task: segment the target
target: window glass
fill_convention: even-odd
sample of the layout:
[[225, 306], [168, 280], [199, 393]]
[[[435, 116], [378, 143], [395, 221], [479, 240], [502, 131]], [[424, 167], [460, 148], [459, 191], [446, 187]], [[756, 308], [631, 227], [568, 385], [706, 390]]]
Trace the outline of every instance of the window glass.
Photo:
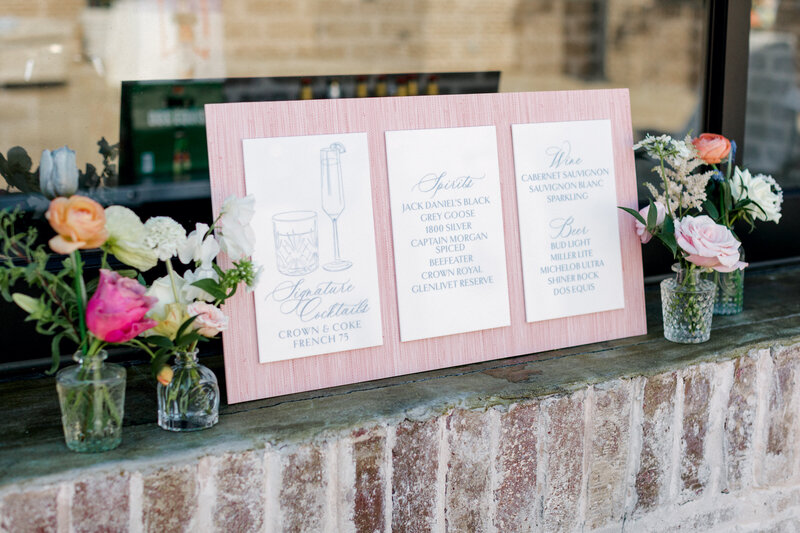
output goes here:
[[748, 260], [762, 261], [783, 259], [800, 256], [800, 245], [791, 236], [800, 232], [800, 141], [798, 126], [800, 107], [800, 70], [798, 66], [798, 39], [800, 35], [800, 5], [796, 2], [772, 0], [754, 0], [751, 12], [749, 44], [749, 53], [743, 161], [743, 166], [753, 174], [762, 173], [773, 176], [783, 189], [784, 201], [781, 220], [778, 225], [771, 222], [758, 222], [755, 230], [750, 234], [746, 228], [739, 228]]
[[[260, 99], [418, 94], [470, 91], [444, 73], [499, 71], [499, 91], [533, 91], [630, 87], [634, 136], [640, 139], [646, 132], [679, 135], [699, 129], [706, 1], [694, 0], [66, 0], [5, 0], [0, 20], [0, 150], [5, 156], [14, 145], [27, 149], [33, 172], [38, 166], [42, 150], [68, 146], [76, 151], [79, 169], [91, 163], [100, 173], [104, 167], [97, 143], [103, 137], [112, 145], [122, 138], [134, 147], [109, 163], [122, 174], [112, 180], [100, 200], [131, 205], [142, 217], [169, 214], [189, 227], [211, 215], [207, 181], [197, 150], [203, 150], [201, 104], [222, 99], [219, 79], [227, 78], [226, 92], [242, 77], [291, 77], [282, 81], [260, 81]], [[49, 353], [49, 339], [36, 335], [9, 304], [1, 303], [0, 338], [24, 338], [29, 347], [18, 356]], [[0, 180], [0, 208], [20, 204], [30, 211], [30, 222], [49, 232], [41, 216], [47, 204]], [[134, 80], [186, 80], [161, 93], [144, 90], [142, 84], [123, 101], [123, 82]], [[142, 142], [156, 143], [157, 148], [136, 150]], [[166, 122], [176, 126], [165, 133], [157, 128]], [[244, 87], [238, 97], [254, 100]], [[638, 174], [650, 176], [646, 165]]]

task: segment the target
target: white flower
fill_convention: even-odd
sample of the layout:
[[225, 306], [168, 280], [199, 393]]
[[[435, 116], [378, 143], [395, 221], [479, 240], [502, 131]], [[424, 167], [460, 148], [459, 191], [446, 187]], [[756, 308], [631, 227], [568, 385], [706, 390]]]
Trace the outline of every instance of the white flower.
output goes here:
[[187, 282], [178, 274], [174, 272], [172, 280], [169, 275], [157, 279], [151, 284], [150, 288], [146, 291], [146, 295], [154, 297], [158, 300], [154, 306], [148, 312], [146, 316], [151, 317], [162, 317], [166, 315], [166, 306], [177, 303], [185, 305], [187, 301], [183, 296], [183, 288]]
[[69, 197], [77, 191], [79, 183], [79, 173], [76, 163], [76, 152], [65, 146], [51, 152], [50, 150], [43, 150], [40, 161], [39, 174], [40, 189], [45, 196], [50, 199], [61, 196]]
[[155, 250], [160, 261], [167, 261], [176, 255], [178, 249], [183, 243], [186, 238], [186, 233], [184, 228], [172, 218], [163, 216], [149, 218], [145, 224], [146, 234], [145, 241], [149, 246]]
[[185, 301], [204, 300], [208, 302], [212, 302], [216, 299], [211, 295], [198, 287], [191, 285], [196, 281], [203, 279], [211, 279], [218, 282], [219, 277], [216, 271], [212, 268], [199, 268], [195, 270], [187, 270], [184, 274], [183, 278], [186, 283], [182, 286], [181, 293]]
[[252, 255], [255, 243], [255, 234], [250, 224], [255, 212], [255, 199], [251, 194], [242, 199], [234, 196], [228, 197], [223, 204], [220, 217], [216, 225], [216, 232], [221, 248], [231, 259], [235, 261]]
[[748, 199], [755, 203], [747, 204], [744, 209], [750, 213], [754, 219], [778, 223], [781, 217], [781, 206], [783, 199], [782, 190], [772, 177], [762, 174], [752, 176], [748, 170], [742, 170], [736, 167], [730, 182], [732, 196], [736, 202]]
[[255, 213], [255, 197], [252, 195], [248, 195], [243, 198], [239, 198], [233, 195], [227, 198], [224, 202], [221, 211], [221, 215], [220, 222], [234, 220], [236, 224], [244, 226], [249, 225]]
[[158, 260], [156, 252], [145, 243], [146, 233], [145, 226], [133, 211], [123, 206], [114, 205], [106, 208], [105, 213], [106, 220], [105, 227], [109, 236], [102, 247], [122, 262], [141, 271], [146, 271], [155, 266]]
[[193, 261], [200, 264], [200, 268], [210, 268], [211, 264], [220, 251], [220, 246], [212, 234], [206, 237], [209, 227], [207, 224], [197, 223], [195, 230], [191, 232], [183, 243], [178, 248], [178, 257], [183, 264], [187, 264]]
[[234, 261], [251, 256], [253, 252], [255, 243], [255, 235], [253, 229], [248, 225], [243, 226], [238, 224], [233, 221], [227, 221], [223, 224], [222, 221], [218, 224], [217, 231], [217, 235], [221, 249]]

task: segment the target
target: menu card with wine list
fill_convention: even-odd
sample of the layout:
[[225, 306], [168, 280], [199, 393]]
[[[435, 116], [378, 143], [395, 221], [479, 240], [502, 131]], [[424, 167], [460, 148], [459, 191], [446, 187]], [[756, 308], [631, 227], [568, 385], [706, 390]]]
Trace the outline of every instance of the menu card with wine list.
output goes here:
[[622, 217], [616, 206], [638, 207], [627, 90], [605, 90], [222, 104], [205, 106], [213, 203], [216, 213], [227, 196], [252, 194], [256, 201], [254, 259], [264, 270], [254, 293], [237, 293], [224, 307], [233, 325], [223, 336], [228, 401], [232, 403], [595, 342], [646, 333], [640, 246], [632, 217]]

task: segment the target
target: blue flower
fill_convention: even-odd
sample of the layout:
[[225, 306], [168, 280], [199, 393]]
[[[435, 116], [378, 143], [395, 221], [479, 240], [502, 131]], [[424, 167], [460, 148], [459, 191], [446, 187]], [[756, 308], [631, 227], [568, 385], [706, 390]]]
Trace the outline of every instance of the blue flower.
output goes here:
[[715, 170], [712, 175], [711, 178], [712, 181], [720, 182], [720, 183], [725, 181], [724, 175], [718, 170]]

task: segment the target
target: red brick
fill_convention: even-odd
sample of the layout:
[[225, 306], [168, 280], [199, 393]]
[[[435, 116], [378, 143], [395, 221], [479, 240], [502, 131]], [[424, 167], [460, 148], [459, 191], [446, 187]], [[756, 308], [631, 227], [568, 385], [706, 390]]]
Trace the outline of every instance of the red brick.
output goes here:
[[259, 530], [263, 527], [264, 515], [264, 475], [263, 452], [252, 451], [243, 453], [235, 453], [223, 455], [217, 468], [215, 476], [216, 492], [216, 504], [213, 512], [214, 522], [217, 528], [224, 531], [254, 531]]
[[567, 396], [551, 399], [542, 403], [546, 432], [539, 460], [543, 461], [545, 466], [545, 476], [542, 489], [543, 506], [542, 513], [542, 529], [546, 531], [572, 531], [578, 527], [578, 503], [582, 482], [582, 471], [584, 447], [584, 391]]
[[636, 512], [645, 512], [666, 502], [668, 498], [669, 472], [673, 443], [672, 435], [674, 423], [674, 404], [677, 380], [676, 373], [656, 375], [645, 382], [642, 412], [642, 446], [639, 469], [636, 476], [635, 485], [637, 495]]
[[104, 477], [89, 478], [75, 483], [72, 501], [72, 521], [75, 531], [79, 533], [98, 532], [122, 532], [128, 530], [129, 518], [129, 487], [130, 477], [128, 473], [121, 472]]
[[537, 496], [537, 429], [539, 425], [539, 407], [537, 403], [518, 404], [500, 417], [500, 437], [497, 463], [498, 475], [502, 480], [495, 491], [496, 511], [495, 523], [497, 531], [532, 531], [538, 529]]
[[485, 412], [458, 409], [447, 418], [448, 440], [450, 455], [446, 483], [446, 519], [448, 531], [486, 531], [490, 526], [490, 506], [492, 496], [490, 492], [490, 470], [491, 458], [490, 454], [491, 426], [488, 421], [490, 415]]
[[197, 483], [197, 469], [195, 465], [176, 468], [172, 468], [160, 470], [145, 477], [143, 481], [143, 519], [145, 531], [167, 531], [172, 532], [189, 531], [190, 522], [197, 509], [198, 488]]
[[323, 470], [323, 453], [318, 447], [311, 445], [303, 445], [285, 459], [282, 475], [282, 484], [279, 498], [283, 519], [284, 531], [300, 533], [310, 531], [319, 531], [324, 529], [324, 511], [325, 507], [327, 482]]
[[397, 426], [394, 445], [392, 451], [392, 530], [397, 531], [425, 532], [433, 530], [436, 498], [436, 487], [438, 464], [439, 440], [438, 419], [433, 419], [424, 422], [404, 421]]
[[24, 532], [55, 532], [57, 528], [57, 505], [58, 487], [53, 487], [16, 493], [12, 493], [5, 496], [0, 507], [0, 530], [7, 531], [11, 533]]
[[355, 476], [354, 521], [357, 531], [380, 532], [385, 531], [384, 509], [385, 505], [384, 498], [385, 472], [382, 466], [386, 444], [386, 439], [384, 435], [375, 430], [355, 440], [353, 447], [353, 451], [355, 463]]
[[594, 406], [590, 419], [592, 423], [587, 489], [586, 525], [590, 528], [597, 528], [611, 522], [620, 522], [624, 514], [627, 464], [630, 432], [631, 390], [631, 381], [618, 381], [610, 383], [608, 388], [596, 388]]
[[773, 371], [770, 377], [767, 412], [766, 456], [764, 466], [764, 484], [772, 484], [785, 481], [794, 475], [794, 448], [796, 416], [794, 412], [797, 408], [793, 396], [797, 372], [798, 358], [797, 350], [788, 350], [784, 349], [773, 354]]
[[[734, 376], [728, 403], [724, 430], [725, 470], [727, 481], [727, 490], [732, 491], [737, 491], [750, 484], [753, 473], [753, 464], [752, 459], [754, 424], [756, 413], [756, 405], [757, 359], [745, 355], [734, 362]], [[762, 356], [769, 356], [768, 350]]]
[[684, 406], [682, 436], [681, 465], [681, 477], [684, 493], [690, 500], [704, 492], [710, 473], [710, 468], [705, 459], [705, 445], [709, 422], [709, 412], [708, 408], [712, 392], [712, 384], [709, 375], [712, 370], [709, 365], [688, 367], [684, 380]]

